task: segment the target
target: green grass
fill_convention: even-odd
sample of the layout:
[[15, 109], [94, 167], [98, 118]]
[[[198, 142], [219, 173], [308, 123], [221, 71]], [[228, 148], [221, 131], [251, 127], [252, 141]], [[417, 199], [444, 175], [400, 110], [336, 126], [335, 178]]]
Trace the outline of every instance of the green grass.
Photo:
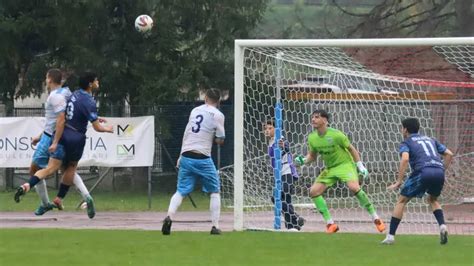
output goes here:
[[207, 233], [183, 232], [173, 232], [171, 236], [163, 236], [158, 231], [73, 230], [44, 229], [1, 229], [0, 234], [0, 261], [2, 265], [96, 265], [252, 265], [376, 265], [380, 266], [393, 265], [473, 265], [474, 236], [451, 236], [448, 245], [444, 246], [439, 245], [437, 236], [398, 236], [396, 245], [391, 246], [383, 246], [379, 244], [382, 236], [367, 234], [340, 234], [330, 235], [315, 233], [232, 232], [217, 236], [211, 236]]
[[[142, 193], [106, 192], [92, 193], [95, 200], [97, 211], [166, 211], [172, 194], [158, 193], [152, 194], [152, 208], [148, 210], [148, 199], [146, 191]], [[8, 192], [0, 192], [0, 211], [32, 211], [37, 208], [40, 202], [39, 198], [36, 192], [32, 191], [22, 198], [21, 203], [15, 203], [13, 200], [14, 191]], [[180, 211], [195, 211], [193, 210], [206, 211], [209, 207], [209, 196], [200, 192], [196, 192], [191, 194], [198, 208], [194, 208], [188, 198], [185, 199], [180, 207]], [[64, 201], [65, 211], [74, 211], [81, 200], [80, 195], [74, 191], [70, 191]], [[54, 199], [57, 191], [49, 190], [50, 200]]]

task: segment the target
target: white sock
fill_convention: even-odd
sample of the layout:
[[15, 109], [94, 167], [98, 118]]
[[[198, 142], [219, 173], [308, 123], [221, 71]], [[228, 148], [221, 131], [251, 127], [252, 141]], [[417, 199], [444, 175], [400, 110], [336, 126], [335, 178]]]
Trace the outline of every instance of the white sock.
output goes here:
[[371, 213], [372, 220], [374, 221], [378, 219], [379, 219], [379, 217], [375, 211], [372, 215]]
[[220, 204], [221, 206], [220, 198], [220, 194], [218, 193], [212, 193], [210, 196], [210, 209], [212, 225], [216, 227], [217, 228], [219, 228], [220, 210]]
[[387, 234], [386, 238], [392, 240], [394, 239], [394, 235], [388, 234]]
[[440, 231], [446, 231], [447, 230], [447, 226], [445, 224], [441, 224], [443, 225], [440, 225]]
[[78, 174], [77, 172], [74, 174], [73, 183], [80, 192], [84, 200], [86, 200], [86, 199], [90, 194], [82, 179]]
[[329, 224], [334, 224], [334, 220], [332, 219], [330, 219], [326, 221], [328, 225]]
[[46, 182], [45, 180], [41, 180], [35, 187], [36, 191], [38, 194], [41, 200], [43, 206], [47, 206], [47, 205], [49, 202], [49, 197], [48, 195]]
[[183, 199], [183, 196], [177, 192], [172, 196], [168, 210], [168, 214], [167, 215], [171, 218], [169, 219], [173, 219], [174, 215], [176, 214], [177, 210], [181, 204]]

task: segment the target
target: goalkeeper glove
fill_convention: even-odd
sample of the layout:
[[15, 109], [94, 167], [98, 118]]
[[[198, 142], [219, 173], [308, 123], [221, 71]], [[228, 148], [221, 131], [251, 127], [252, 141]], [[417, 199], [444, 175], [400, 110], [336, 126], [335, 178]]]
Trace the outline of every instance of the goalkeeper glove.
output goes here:
[[364, 179], [368, 177], [368, 171], [362, 162], [363, 161], [360, 161], [356, 163], [357, 167], [357, 168], [359, 175], [361, 175]]
[[301, 166], [305, 164], [306, 160], [307, 159], [303, 156], [301, 155], [297, 155], [299, 156], [296, 156], [295, 161], [298, 166]]

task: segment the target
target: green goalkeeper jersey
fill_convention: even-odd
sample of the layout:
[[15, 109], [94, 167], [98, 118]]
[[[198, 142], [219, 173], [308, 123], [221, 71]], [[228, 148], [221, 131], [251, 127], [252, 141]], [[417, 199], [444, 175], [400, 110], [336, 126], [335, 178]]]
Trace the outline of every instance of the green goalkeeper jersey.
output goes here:
[[336, 129], [328, 127], [326, 133], [321, 137], [316, 130], [310, 133], [308, 137], [308, 146], [310, 151], [316, 154], [320, 154], [324, 162], [326, 168], [331, 168], [343, 164], [349, 163], [353, 163], [353, 159], [348, 149], [350, 145], [350, 142], [347, 136], [342, 132]]

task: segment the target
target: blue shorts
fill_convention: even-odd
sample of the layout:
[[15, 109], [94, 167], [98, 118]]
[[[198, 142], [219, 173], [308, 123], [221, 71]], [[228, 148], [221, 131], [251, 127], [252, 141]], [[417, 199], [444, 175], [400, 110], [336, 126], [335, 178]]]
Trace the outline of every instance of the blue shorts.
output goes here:
[[177, 188], [177, 192], [183, 196], [187, 195], [193, 191], [197, 179], [199, 178], [202, 184], [202, 190], [207, 193], [220, 193], [220, 182], [218, 174], [215, 166], [211, 158], [203, 159], [195, 159], [189, 158], [182, 156], [180, 160]]
[[63, 134], [58, 144], [56, 151], [50, 155], [53, 158], [61, 160], [65, 163], [72, 162], [77, 162], [81, 159], [85, 145], [86, 137], [85, 135], [79, 132], [69, 128], [65, 126]]
[[51, 136], [46, 135], [48, 134], [43, 133], [38, 144], [37, 145], [36, 149], [33, 155], [32, 162], [41, 168], [45, 168], [48, 164], [49, 159], [50, 155], [48, 151], [49, 148], [52, 142], [52, 140]]
[[406, 181], [400, 193], [403, 196], [410, 198], [416, 197], [421, 198], [426, 193], [435, 197], [437, 197], [440, 195], [444, 185], [445, 176], [444, 169], [440, 168], [432, 167], [426, 167], [421, 170], [421, 173], [409, 177]]

